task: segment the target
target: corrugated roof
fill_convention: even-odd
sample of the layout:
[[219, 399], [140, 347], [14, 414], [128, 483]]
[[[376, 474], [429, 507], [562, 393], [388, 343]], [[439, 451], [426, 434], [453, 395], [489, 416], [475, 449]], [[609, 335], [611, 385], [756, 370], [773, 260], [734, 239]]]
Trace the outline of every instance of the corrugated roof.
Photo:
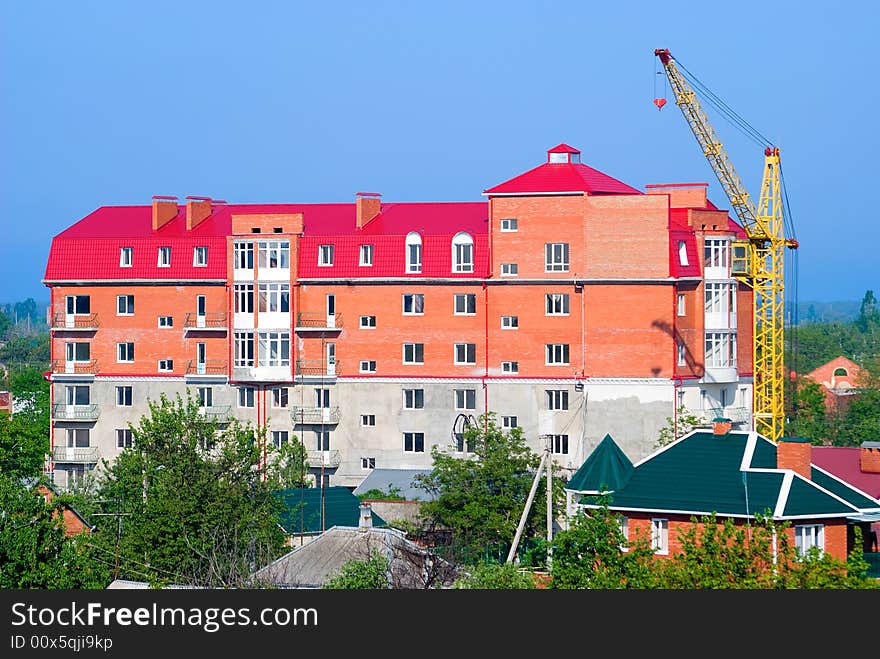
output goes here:
[[569, 481], [566, 487], [570, 490], [582, 492], [598, 492], [613, 491], [623, 487], [629, 479], [633, 471], [633, 464], [616, 443], [610, 435], [606, 434], [587, 459]]
[[814, 465], [814, 476], [817, 471], [816, 467], [835, 476], [870, 496], [876, 498], [880, 498], [880, 473], [862, 472], [860, 465], [860, 448], [852, 447], [814, 446], [812, 450], [812, 461]]
[[[334, 526], [358, 526], [360, 515], [360, 501], [348, 488], [341, 486], [327, 486], [323, 490], [324, 525], [321, 524], [322, 497], [322, 488], [293, 488], [280, 491], [277, 495], [281, 500], [283, 508], [278, 521], [289, 535], [319, 533]], [[376, 513], [372, 512], [373, 526], [385, 526], [386, 522]]]
[[435, 497], [425, 490], [413, 486], [413, 479], [417, 476], [431, 473], [431, 469], [400, 469], [378, 468], [372, 470], [370, 474], [352, 491], [355, 496], [361, 495], [372, 489], [382, 490], [387, 493], [393, 488], [399, 491], [400, 496], [409, 501], [419, 500], [424, 501], [431, 500]]

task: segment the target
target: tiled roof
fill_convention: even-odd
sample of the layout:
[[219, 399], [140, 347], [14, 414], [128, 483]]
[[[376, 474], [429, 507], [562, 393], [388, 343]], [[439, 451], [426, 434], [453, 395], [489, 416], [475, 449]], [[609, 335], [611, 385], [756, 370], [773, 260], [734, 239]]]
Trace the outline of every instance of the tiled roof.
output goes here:
[[615, 510], [647, 511], [667, 514], [741, 516], [772, 512], [777, 519], [808, 517], [848, 517], [867, 510], [880, 510], [880, 501], [869, 498], [842, 481], [829, 479], [813, 470], [813, 480], [809, 481], [791, 471], [776, 469], [776, 444], [755, 433], [731, 432], [721, 437], [705, 431], [694, 431], [636, 464], [630, 477], [622, 487], [613, 491], [610, 507]]
[[[321, 519], [322, 501], [322, 488], [292, 488], [280, 491], [277, 495], [282, 500], [282, 512], [280, 516], [280, 524], [289, 535], [319, 533], [334, 526], [358, 527], [360, 516], [360, 501], [348, 488], [341, 486], [328, 486], [323, 489], [324, 524], [322, 529]], [[386, 522], [377, 514], [372, 512], [373, 526], [385, 526]]]

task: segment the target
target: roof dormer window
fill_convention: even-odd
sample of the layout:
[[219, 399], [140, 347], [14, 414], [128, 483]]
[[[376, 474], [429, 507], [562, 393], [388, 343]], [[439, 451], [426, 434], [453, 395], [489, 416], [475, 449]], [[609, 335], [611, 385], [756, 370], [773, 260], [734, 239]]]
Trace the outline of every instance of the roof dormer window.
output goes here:
[[579, 164], [581, 160], [580, 158], [581, 154], [578, 150], [565, 144], [560, 144], [548, 151], [548, 163], [553, 164]]

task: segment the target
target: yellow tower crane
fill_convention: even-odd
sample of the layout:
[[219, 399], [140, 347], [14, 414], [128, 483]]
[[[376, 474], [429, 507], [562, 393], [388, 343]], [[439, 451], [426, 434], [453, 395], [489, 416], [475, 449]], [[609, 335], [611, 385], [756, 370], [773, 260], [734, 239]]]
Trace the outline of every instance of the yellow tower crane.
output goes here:
[[[675, 96], [676, 101], [736, 213], [747, 235], [747, 240], [732, 241], [731, 275], [752, 287], [754, 303], [753, 326], [754, 348], [753, 423], [755, 430], [775, 442], [783, 436], [785, 416], [784, 393], [785, 382], [784, 351], [785, 301], [784, 248], [797, 249], [798, 243], [793, 237], [785, 238], [784, 195], [779, 149], [765, 141], [763, 176], [759, 203], [756, 207], [725, 151], [701, 105], [693, 88], [681, 73], [668, 49], [656, 49], [655, 54], [660, 60]], [[663, 102], [654, 101], [660, 109]]]

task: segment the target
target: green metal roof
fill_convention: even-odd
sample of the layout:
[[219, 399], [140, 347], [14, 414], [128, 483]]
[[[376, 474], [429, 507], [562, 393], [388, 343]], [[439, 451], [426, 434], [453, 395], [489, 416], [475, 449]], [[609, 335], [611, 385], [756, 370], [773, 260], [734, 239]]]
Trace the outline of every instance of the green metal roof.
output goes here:
[[610, 435], [606, 434], [587, 459], [569, 481], [566, 489], [582, 492], [593, 492], [612, 491], [621, 488], [629, 479], [633, 471], [633, 464], [616, 443]]
[[[282, 500], [282, 510], [278, 521], [288, 534], [295, 535], [301, 533], [319, 533], [334, 526], [358, 527], [360, 517], [360, 501], [347, 487], [337, 486], [323, 487], [324, 525], [321, 524], [322, 488], [294, 488], [282, 490], [276, 494]], [[373, 526], [386, 526], [386, 522], [376, 513], [372, 512]]]
[[[634, 465], [629, 479], [611, 495], [611, 509], [650, 511], [701, 516], [713, 513], [725, 516], [738, 516], [771, 513], [780, 518], [810, 516], [848, 516], [865, 509], [876, 509], [878, 503], [838, 481], [832, 484], [827, 476], [809, 482], [786, 470], [776, 469], [776, 444], [759, 435], [733, 431], [718, 437], [710, 431], [695, 431]], [[591, 497], [581, 500], [587, 505], [595, 504], [595, 499]], [[584, 490], [569, 483], [566, 489], [580, 491]], [[583, 465], [591, 462], [592, 454]], [[605, 446], [602, 453], [610, 451]]]

